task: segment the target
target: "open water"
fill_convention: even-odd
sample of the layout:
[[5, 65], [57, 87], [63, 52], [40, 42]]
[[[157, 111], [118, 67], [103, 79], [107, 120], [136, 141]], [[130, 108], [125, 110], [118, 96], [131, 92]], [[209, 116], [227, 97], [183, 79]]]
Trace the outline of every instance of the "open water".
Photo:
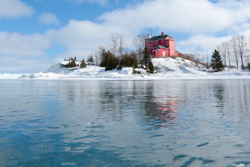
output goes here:
[[0, 80], [0, 166], [28, 166], [32, 167], [41, 166], [84, 166], [88, 167], [111, 166], [171, 166], [177, 167], [210, 166], [231, 167], [239, 165], [250, 165], [250, 80], [178, 80], [156, 81], [101, 81], [19, 80]]

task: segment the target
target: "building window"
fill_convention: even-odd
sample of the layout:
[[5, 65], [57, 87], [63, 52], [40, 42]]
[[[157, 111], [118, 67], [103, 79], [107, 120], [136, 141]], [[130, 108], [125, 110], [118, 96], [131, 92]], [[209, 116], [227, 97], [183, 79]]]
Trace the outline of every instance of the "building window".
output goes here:
[[169, 43], [168, 40], [166, 44], [167, 44], [168, 47]]
[[153, 42], [151, 42], [151, 45], [153, 45]]
[[155, 41], [155, 44], [157, 44], [157, 41]]

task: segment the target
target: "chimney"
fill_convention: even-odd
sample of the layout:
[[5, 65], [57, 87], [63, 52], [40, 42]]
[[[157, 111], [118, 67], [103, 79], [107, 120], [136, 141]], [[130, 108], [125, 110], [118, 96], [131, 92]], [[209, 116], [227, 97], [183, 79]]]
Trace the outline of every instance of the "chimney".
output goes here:
[[163, 33], [162, 31], [161, 36], [164, 36], [164, 32]]

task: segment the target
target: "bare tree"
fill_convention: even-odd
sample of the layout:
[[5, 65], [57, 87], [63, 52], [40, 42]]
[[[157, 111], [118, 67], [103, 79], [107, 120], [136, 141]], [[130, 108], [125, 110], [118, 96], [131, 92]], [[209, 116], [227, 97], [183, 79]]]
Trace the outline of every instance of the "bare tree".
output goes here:
[[247, 45], [246, 38], [242, 35], [237, 35], [236, 37], [237, 39], [238, 49], [241, 62], [242, 67], [243, 71], [245, 68], [244, 63], [245, 55], [247, 51]]
[[98, 46], [93, 52], [94, 61], [96, 65], [99, 65], [101, 60], [101, 55], [103, 51], [105, 48], [104, 46]]
[[206, 66], [208, 70], [209, 68], [209, 57], [208, 52], [206, 56], [207, 61]]
[[[121, 57], [124, 49], [125, 47], [125, 43], [124, 36], [123, 34], [115, 33], [116, 34], [111, 34], [111, 39], [110, 37], [111, 43], [109, 44], [111, 47], [111, 49], [110, 49], [112, 53], [116, 56]], [[117, 54], [118, 52], [118, 56]]]
[[121, 57], [124, 49], [125, 45], [124, 35], [122, 34], [118, 34], [119, 47], [118, 52], [120, 57]]
[[229, 69], [231, 66], [231, 51], [230, 47], [231, 49], [230, 45], [230, 41], [226, 42], [225, 41], [224, 45], [227, 58], [229, 65]]
[[[238, 43], [237, 45], [238, 40], [237, 38], [236, 43], [232, 43], [232, 39], [231, 41], [224, 42], [220, 45], [217, 48], [217, 49], [220, 53], [221, 55], [225, 66], [227, 66], [227, 61], [229, 65], [230, 68], [231, 64], [231, 48], [234, 44], [236, 48], [235, 47], [235, 51], [237, 52], [240, 50], [236, 49], [239, 48]], [[237, 58], [236, 63], [238, 59], [238, 55]], [[239, 55], [239, 53], [236, 54]]]
[[[250, 68], [249, 63], [250, 65], [250, 51], [249, 53], [250, 49], [250, 39], [249, 37], [248, 48], [248, 49], [246, 57], [247, 66], [249, 66]], [[250, 72], [250, 69], [249, 70]]]
[[[246, 56], [246, 62], [250, 64], [250, 37], [249, 39], [248, 46], [249, 50], [248, 48], [248, 54]], [[250, 69], [249, 70], [250, 72]]]
[[[238, 70], [239, 68], [240, 63], [242, 68], [244, 71], [245, 67], [244, 63], [246, 63], [249, 58], [249, 55], [247, 55], [248, 49], [248, 44], [246, 38], [242, 35], [236, 35], [232, 37], [230, 41], [225, 42], [218, 46], [217, 49], [220, 53], [223, 59], [224, 65], [226, 66], [228, 61], [230, 69], [232, 66], [232, 62], [235, 62]], [[233, 55], [234, 59], [232, 61], [232, 57]]]
[[222, 57], [224, 64], [225, 67], [227, 63], [227, 52], [226, 48], [225, 44], [226, 46], [225, 42], [223, 43], [217, 47], [217, 49], [220, 53], [220, 54]]
[[238, 70], [238, 63], [239, 65], [238, 58], [238, 49], [239, 51], [238, 46], [238, 41], [237, 43], [238, 38], [235, 36], [233, 36], [230, 42], [231, 46], [232, 46], [234, 55], [237, 68]]
[[191, 54], [191, 56], [190, 56], [193, 61], [195, 62], [197, 68], [198, 67], [199, 67], [200, 62], [203, 62], [205, 57], [206, 56], [200, 53], [193, 53], [195, 54]]
[[138, 59], [142, 59], [143, 55], [144, 48], [145, 46], [145, 42], [146, 36], [144, 35], [136, 35], [138, 36], [134, 37], [133, 41], [132, 41], [134, 45], [136, 48], [137, 57]]
[[119, 39], [118, 34], [111, 34], [111, 39], [110, 37], [111, 42], [110, 47], [111, 45], [111, 51], [115, 56], [117, 52], [118, 42], [118, 37]]
[[92, 52], [94, 60], [94, 62], [97, 66], [99, 63], [99, 57], [97, 53], [97, 50], [96, 50]]

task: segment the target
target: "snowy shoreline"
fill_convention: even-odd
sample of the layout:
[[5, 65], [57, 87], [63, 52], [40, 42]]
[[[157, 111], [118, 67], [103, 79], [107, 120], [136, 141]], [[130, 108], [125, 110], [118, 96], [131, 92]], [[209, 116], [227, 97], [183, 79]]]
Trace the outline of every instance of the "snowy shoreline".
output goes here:
[[158, 73], [148, 75], [145, 70], [139, 68], [135, 70], [142, 72], [139, 74], [132, 74], [133, 68], [129, 67], [125, 67], [121, 70], [117, 70], [105, 71], [105, 68], [96, 66], [87, 66], [87, 68], [80, 68], [72, 69], [60, 68], [61, 63], [52, 66], [48, 69], [46, 73], [24, 74], [0, 74], [0, 79], [18, 79], [25, 80], [29, 79], [34, 80], [163, 80], [184, 79], [188, 80], [206, 79], [250, 79], [250, 71], [246, 71], [233, 69], [223, 71], [221, 72], [208, 72], [201, 69], [205, 67], [197, 68], [193, 62], [179, 58], [174, 59], [170, 58], [161, 58], [157, 59], [152, 59], [152, 61], [157, 72]]
[[108, 77], [107, 76], [103, 77], [98, 76], [88, 77], [81, 77], [73, 76], [75, 77], [59, 76], [54, 75], [56, 74], [50, 73], [37, 73], [35, 74], [0, 74], [0, 80], [112, 80], [129, 81], [156, 80], [197, 80], [216, 79], [214, 80], [233, 79], [250, 79], [250, 74], [238, 74], [234, 75], [228, 74], [220, 74], [214, 75], [212, 74], [204, 76], [204, 75], [184, 76], [166, 76], [162, 77], [156, 76], [142, 76], [136, 75], [133, 77], [128, 78], [128, 77]]

